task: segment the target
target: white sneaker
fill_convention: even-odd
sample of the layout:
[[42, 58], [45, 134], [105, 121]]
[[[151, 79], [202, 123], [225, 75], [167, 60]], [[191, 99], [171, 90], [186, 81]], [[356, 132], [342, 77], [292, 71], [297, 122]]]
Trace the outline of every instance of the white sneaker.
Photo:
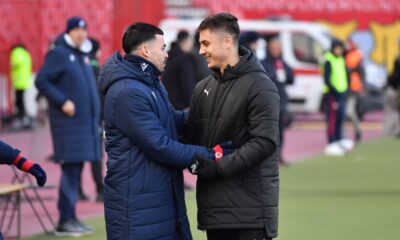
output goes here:
[[351, 152], [353, 150], [354, 146], [354, 141], [353, 141], [349, 139], [341, 139], [339, 142], [339, 143], [347, 152]]
[[346, 150], [338, 143], [340, 142], [333, 142], [325, 147], [325, 154], [329, 156], [344, 156], [346, 154]]

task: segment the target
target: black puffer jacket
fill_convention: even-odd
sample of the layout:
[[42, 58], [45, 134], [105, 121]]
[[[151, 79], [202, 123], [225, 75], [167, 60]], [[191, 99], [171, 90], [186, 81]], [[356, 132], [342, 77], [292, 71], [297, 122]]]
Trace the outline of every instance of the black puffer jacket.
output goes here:
[[220, 160], [217, 165], [221, 176], [212, 180], [197, 180], [198, 228], [202, 230], [216, 229], [249, 228], [264, 228], [269, 237], [277, 237], [278, 213], [279, 179], [278, 162], [279, 155], [278, 136], [279, 106], [279, 95], [276, 86], [267, 76], [263, 67], [253, 54], [244, 48], [240, 48], [240, 62], [234, 67], [228, 67], [222, 78], [217, 71], [200, 82], [195, 88], [188, 120], [188, 132], [185, 138], [195, 144], [211, 147], [219, 143], [232, 140], [236, 151]]
[[195, 71], [193, 63], [191, 59], [190, 55], [181, 50], [177, 44], [173, 44], [170, 51], [168, 52], [169, 58], [162, 78], [165, 87], [168, 92], [170, 101], [174, 107], [178, 110], [182, 110], [188, 108], [190, 103], [191, 98], [196, 81], [195, 78]]

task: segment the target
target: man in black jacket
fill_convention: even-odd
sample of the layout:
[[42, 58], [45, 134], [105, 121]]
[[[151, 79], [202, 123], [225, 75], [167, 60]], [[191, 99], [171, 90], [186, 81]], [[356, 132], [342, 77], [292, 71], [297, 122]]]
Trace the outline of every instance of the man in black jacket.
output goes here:
[[175, 109], [180, 110], [188, 108], [190, 104], [190, 99], [196, 82], [195, 77], [195, 71], [193, 63], [191, 57], [189, 53], [193, 46], [193, 40], [187, 31], [183, 30], [178, 33], [176, 42], [172, 43], [171, 49], [168, 53], [168, 59], [163, 76], [163, 81], [164, 85], [168, 92], [170, 100]]
[[279, 94], [275, 85], [268, 77], [263, 67], [252, 52], [238, 45], [239, 29], [237, 18], [230, 14], [222, 13], [207, 18], [201, 23], [198, 29], [200, 36], [200, 54], [205, 57], [212, 74], [197, 84], [194, 91], [187, 124], [188, 129], [185, 139], [192, 143], [210, 147], [220, 142], [231, 141], [236, 150], [232, 154], [213, 161], [200, 156], [196, 158], [199, 164], [197, 170], [198, 177], [197, 186], [198, 228], [207, 231], [208, 240], [217, 239], [257, 240], [277, 238], [279, 181], [278, 170], [279, 148]]
[[398, 98], [398, 102], [399, 112], [400, 110], [400, 54], [395, 60], [392, 74], [389, 76], [388, 81], [388, 86], [392, 87], [393, 89], [397, 90], [398, 94], [399, 94]]

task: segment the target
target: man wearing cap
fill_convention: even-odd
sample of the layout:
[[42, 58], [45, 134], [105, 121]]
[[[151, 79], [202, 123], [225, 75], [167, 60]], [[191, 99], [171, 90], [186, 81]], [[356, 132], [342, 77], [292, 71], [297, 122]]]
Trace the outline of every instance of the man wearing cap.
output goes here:
[[84, 161], [100, 161], [100, 145], [98, 128], [100, 107], [95, 78], [87, 53], [91, 51], [91, 44], [87, 37], [87, 22], [79, 17], [73, 17], [67, 20], [66, 31], [56, 38], [53, 49], [49, 51], [36, 79], [36, 85], [39, 91], [48, 99], [50, 124], [54, 150], [54, 161], [60, 164], [62, 172], [59, 193], [58, 207], [60, 215], [59, 224], [56, 230], [56, 236], [78, 237], [88, 234], [93, 233], [93, 229], [81, 223], [77, 218], [75, 211], [82, 167]]
[[249, 31], [241, 34], [239, 40], [239, 44], [247, 48], [255, 53], [258, 47], [258, 41], [260, 37], [258, 33], [254, 31]]

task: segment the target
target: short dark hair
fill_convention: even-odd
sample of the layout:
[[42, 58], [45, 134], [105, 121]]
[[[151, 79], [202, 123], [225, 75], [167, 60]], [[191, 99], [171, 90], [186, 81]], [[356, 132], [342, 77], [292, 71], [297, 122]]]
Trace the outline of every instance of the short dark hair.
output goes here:
[[183, 30], [181, 30], [177, 35], [177, 42], [180, 43], [189, 38], [190, 36], [188, 32], [189, 31]]
[[229, 13], [219, 13], [214, 15], [213, 15], [206, 18], [201, 22], [197, 30], [199, 32], [208, 29], [211, 31], [221, 30], [227, 33], [231, 34], [235, 42], [238, 43], [240, 34], [240, 30], [238, 22], [238, 20], [236, 17]]
[[335, 38], [333, 38], [331, 44], [331, 51], [333, 51], [335, 47], [340, 47], [344, 49], [345, 49], [344, 43], [339, 39]]
[[147, 41], [151, 40], [155, 38], [155, 35], [164, 35], [163, 31], [159, 28], [153, 25], [146, 23], [141, 22], [137, 22], [132, 24], [128, 27], [124, 33], [122, 40], [123, 49], [127, 55], [128, 54], [130, 53], [134, 50], [141, 44]]

